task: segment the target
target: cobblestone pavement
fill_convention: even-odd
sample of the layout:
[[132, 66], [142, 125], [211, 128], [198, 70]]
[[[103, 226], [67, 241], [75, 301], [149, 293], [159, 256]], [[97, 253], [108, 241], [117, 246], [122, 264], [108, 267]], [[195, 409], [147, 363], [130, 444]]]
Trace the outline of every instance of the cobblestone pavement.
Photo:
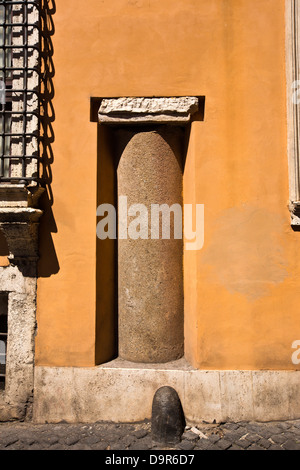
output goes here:
[[173, 450], [186, 451], [209, 450], [300, 450], [300, 420], [295, 421], [263, 423], [229, 423], [217, 425], [202, 424], [194, 427], [186, 427], [180, 443], [172, 447], [164, 447], [152, 441], [151, 432], [151, 422], [145, 422], [137, 424], [118, 424], [106, 423], [84, 424], [68, 424], [64, 423], [39, 425], [28, 423], [0, 423], [0, 450], [120, 450]]

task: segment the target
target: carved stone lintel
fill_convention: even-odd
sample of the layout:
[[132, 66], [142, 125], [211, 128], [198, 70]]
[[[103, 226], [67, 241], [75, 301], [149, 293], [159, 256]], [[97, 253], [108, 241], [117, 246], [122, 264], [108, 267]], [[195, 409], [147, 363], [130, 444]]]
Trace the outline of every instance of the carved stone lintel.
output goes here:
[[186, 96], [184, 97], [155, 97], [151, 98], [143, 97], [130, 97], [103, 99], [99, 108], [98, 117], [100, 123], [113, 124], [143, 124], [156, 123], [175, 124], [179, 125], [186, 124], [191, 121], [191, 117], [199, 108], [199, 102], [197, 97]]

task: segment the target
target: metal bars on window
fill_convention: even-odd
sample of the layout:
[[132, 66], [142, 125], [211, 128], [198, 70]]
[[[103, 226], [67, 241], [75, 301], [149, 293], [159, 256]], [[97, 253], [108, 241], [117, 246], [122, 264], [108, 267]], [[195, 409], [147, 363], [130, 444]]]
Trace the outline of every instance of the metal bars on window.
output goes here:
[[0, 0], [0, 182], [23, 182], [27, 184], [39, 182], [39, 96], [40, 74], [40, 0], [14, 0], [6, 1]]

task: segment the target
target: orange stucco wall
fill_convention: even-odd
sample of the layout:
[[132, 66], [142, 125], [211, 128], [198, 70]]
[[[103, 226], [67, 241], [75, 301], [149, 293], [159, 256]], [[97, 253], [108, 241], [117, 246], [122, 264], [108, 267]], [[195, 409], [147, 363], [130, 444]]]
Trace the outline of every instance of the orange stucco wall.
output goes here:
[[285, 0], [92, 0], [56, 0], [55, 31], [53, 38], [55, 74], [53, 80], [55, 94], [52, 104], [55, 113], [51, 188], [53, 202], [45, 195], [42, 202], [45, 213], [41, 225], [39, 277], [38, 281], [36, 359], [37, 365], [76, 366], [95, 365], [96, 318], [96, 217], [97, 195], [97, 124], [90, 122], [90, 97], [205, 95], [205, 120], [193, 122], [184, 176], [184, 203], [205, 204], [205, 240], [203, 250], [186, 252], [184, 261], [186, 357], [196, 367], [210, 369], [293, 369], [291, 343], [300, 337], [299, 313], [300, 275], [299, 233], [291, 230], [288, 209], [288, 174], [286, 122], [285, 37]]

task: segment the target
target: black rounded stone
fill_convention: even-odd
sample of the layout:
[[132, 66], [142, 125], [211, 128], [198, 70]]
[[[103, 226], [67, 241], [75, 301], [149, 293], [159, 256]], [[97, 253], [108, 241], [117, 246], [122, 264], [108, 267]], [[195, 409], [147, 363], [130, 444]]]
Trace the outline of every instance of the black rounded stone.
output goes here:
[[151, 432], [153, 441], [163, 444], [175, 444], [181, 441], [180, 440], [185, 428], [185, 419], [181, 403], [178, 394], [172, 387], [165, 386], [158, 389], [155, 394], [153, 400], [152, 409]]

